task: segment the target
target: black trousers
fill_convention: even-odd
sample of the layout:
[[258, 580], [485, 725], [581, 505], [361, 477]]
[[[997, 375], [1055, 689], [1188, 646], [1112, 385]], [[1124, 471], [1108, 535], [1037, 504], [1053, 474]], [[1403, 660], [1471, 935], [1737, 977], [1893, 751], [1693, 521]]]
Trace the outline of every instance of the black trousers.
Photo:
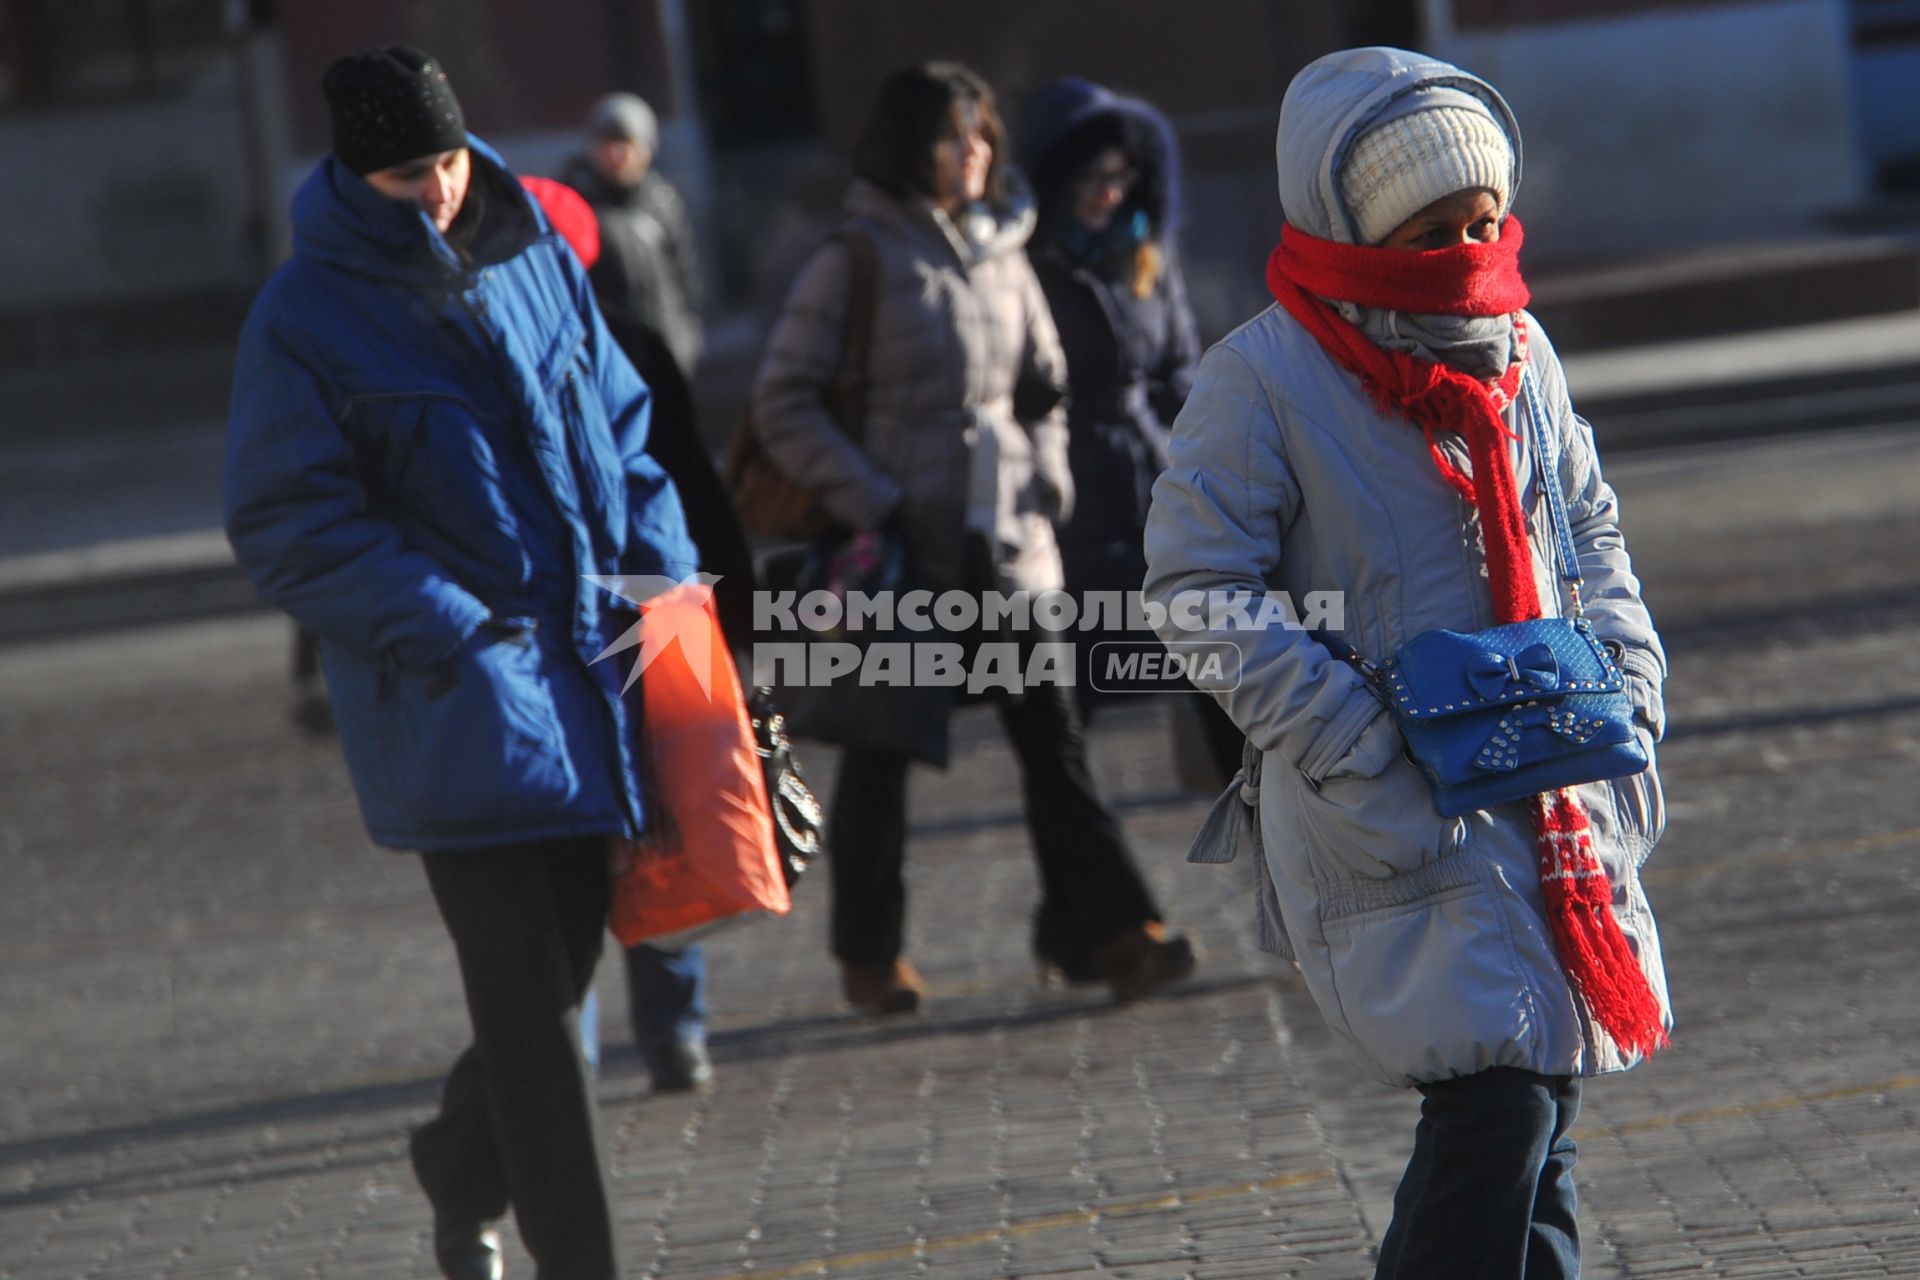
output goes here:
[[[998, 710], [1021, 767], [1025, 813], [1040, 875], [1043, 896], [1034, 921], [1035, 952], [1074, 975], [1084, 975], [1086, 961], [1095, 950], [1127, 930], [1160, 918], [1159, 910], [1125, 842], [1117, 817], [1099, 794], [1089, 768], [1080, 720], [1070, 689], [1041, 684], [1018, 696], [996, 695]], [[901, 953], [906, 913], [904, 878], [908, 761], [902, 756], [850, 747], [842, 755], [827, 841], [832, 875], [832, 949], [838, 960], [855, 964], [887, 964]]]
[[440, 1112], [413, 1134], [411, 1152], [416, 1173], [440, 1220], [485, 1223], [513, 1209], [523, 1241], [538, 1263], [540, 1280], [612, 1280], [620, 1271], [596, 1105], [578, 1034], [578, 1010], [601, 950], [610, 897], [606, 839], [588, 838], [424, 854], [427, 877], [457, 951], [474, 1037], [447, 1077]]

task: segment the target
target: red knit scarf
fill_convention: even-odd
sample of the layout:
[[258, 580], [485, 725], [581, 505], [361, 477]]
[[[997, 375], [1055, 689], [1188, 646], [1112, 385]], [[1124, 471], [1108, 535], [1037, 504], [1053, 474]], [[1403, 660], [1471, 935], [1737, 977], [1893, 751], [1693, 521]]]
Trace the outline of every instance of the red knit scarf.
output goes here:
[[[1515, 360], [1500, 378], [1487, 382], [1447, 365], [1380, 348], [1322, 298], [1417, 314], [1493, 317], [1519, 311], [1530, 298], [1517, 266], [1523, 235], [1518, 219], [1507, 218], [1499, 241], [1421, 252], [1354, 246], [1319, 240], [1288, 224], [1268, 263], [1267, 280], [1276, 299], [1342, 367], [1356, 375], [1382, 410], [1404, 416], [1421, 428], [1442, 477], [1478, 508], [1496, 619], [1502, 624], [1543, 617], [1524, 517], [1507, 445], [1515, 434], [1505, 423], [1505, 412], [1517, 397], [1526, 354], [1524, 323], [1515, 316]], [[1628, 1053], [1648, 1054], [1666, 1043], [1659, 1004], [1612, 911], [1613, 889], [1595, 854], [1586, 810], [1571, 789], [1541, 794], [1532, 801], [1542, 886], [1560, 960], [1596, 1023]], [[1438, 432], [1457, 432], [1465, 439], [1472, 475], [1463, 474], [1448, 460], [1436, 441]]]

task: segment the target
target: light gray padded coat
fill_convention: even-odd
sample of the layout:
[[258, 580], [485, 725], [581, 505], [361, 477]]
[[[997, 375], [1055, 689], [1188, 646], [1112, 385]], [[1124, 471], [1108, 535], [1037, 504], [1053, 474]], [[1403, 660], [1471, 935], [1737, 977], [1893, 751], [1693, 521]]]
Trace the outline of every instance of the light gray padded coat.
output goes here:
[[[1589, 1075], [1633, 1065], [1581, 1008], [1557, 959], [1540, 890], [1534, 829], [1521, 804], [1443, 819], [1383, 705], [1355, 671], [1303, 630], [1193, 632], [1168, 623], [1164, 640], [1228, 640], [1242, 652], [1240, 683], [1215, 695], [1249, 739], [1261, 892], [1275, 948], [1296, 959], [1314, 1000], [1347, 1049], [1380, 1081], [1406, 1086], [1508, 1065], [1545, 1074]], [[1361, 386], [1277, 305], [1248, 322], [1208, 352], [1173, 432], [1172, 464], [1156, 484], [1146, 535], [1148, 599], [1170, 604], [1182, 592], [1282, 590], [1301, 603], [1310, 591], [1344, 592], [1344, 641], [1377, 661], [1432, 627], [1471, 631], [1495, 624], [1474, 509], [1441, 479], [1420, 429], [1402, 417], [1382, 415]], [[1528, 318], [1533, 379], [1556, 452], [1547, 475], [1522, 436], [1512, 449], [1544, 603], [1564, 608], [1541, 483], [1558, 483], [1567, 501], [1585, 584], [1586, 612], [1600, 638], [1618, 642], [1648, 753], [1663, 731], [1664, 652], [1643, 604], [1588, 425], [1572, 412], [1560, 363], [1544, 333]], [[1322, 79], [1289, 90], [1281, 151], [1283, 207], [1311, 235], [1352, 241], [1331, 182], [1343, 149], [1371, 115], [1408, 88], [1439, 78], [1499, 100], [1490, 88], [1447, 65], [1359, 49]], [[1579, 787], [1614, 894], [1613, 910], [1664, 1008], [1667, 993], [1655, 922], [1636, 873], [1664, 829], [1664, 802], [1654, 766], [1635, 777]], [[1439, 437], [1457, 467], [1471, 471], [1460, 437]], [[1208, 836], [1220, 837], [1236, 799], [1222, 799]]]
[[[1050, 312], [1023, 249], [1034, 223], [1030, 205], [997, 216], [977, 214], [956, 225], [925, 200], [898, 199], [857, 178], [845, 198], [843, 228], [868, 235], [878, 248], [877, 310], [869, 362], [863, 439], [856, 444], [834, 423], [825, 396], [837, 366], [849, 295], [849, 259], [843, 244], [830, 240], [804, 266], [770, 335], [754, 389], [753, 410], [764, 449], [795, 479], [818, 491], [834, 517], [856, 529], [873, 528], [898, 504], [923, 570], [937, 581], [957, 581], [973, 465], [981, 449], [996, 469], [992, 544], [1001, 588], [1040, 592], [1062, 586], [1062, 570], [1052, 524], [1073, 502], [1064, 410], [1056, 405], [1066, 380], [1065, 363]], [[1015, 389], [1024, 379], [1056, 407], [1030, 423], [1015, 414]]]

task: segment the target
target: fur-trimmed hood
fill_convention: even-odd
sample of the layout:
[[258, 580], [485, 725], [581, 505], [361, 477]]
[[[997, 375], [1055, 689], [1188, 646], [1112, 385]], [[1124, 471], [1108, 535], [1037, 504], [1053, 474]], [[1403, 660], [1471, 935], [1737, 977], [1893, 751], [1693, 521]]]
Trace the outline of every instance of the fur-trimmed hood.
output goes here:
[[1016, 157], [1034, 191], [1040, 214], [1040, 236], [1046, 237], [1071, 205], [1070, 179], [1090, 158], [1090, 140], [1103, 134], [1115, 136], [1140, 175], [1121, 211], [1136, 209], [1145, 212], [1153, 239], [1169, 239], [1178, 224], [1180, 209], [1179, 147], [1167, 116], [1143, 100], [1121, 95], [1085, 79], [1066, 78], [1047, 83], [1028, 96], [1021, 108], [1014, 139]]

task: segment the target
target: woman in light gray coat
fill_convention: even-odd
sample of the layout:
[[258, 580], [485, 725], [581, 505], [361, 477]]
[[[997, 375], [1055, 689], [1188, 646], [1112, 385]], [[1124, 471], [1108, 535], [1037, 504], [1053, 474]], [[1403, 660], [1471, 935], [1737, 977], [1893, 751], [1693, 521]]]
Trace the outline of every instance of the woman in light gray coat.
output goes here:
[[[1146, 536], [1148, 599], [1171, 605], [1188, 593], [1340, 591], [1345, 612], [1326, 627], [1360, 657], [1379, 661], [1430, 628], [1470, 632], [1495, 624], [1502, 591], [1524, 595], [1550, 617], [1573, 610], [1552, 569], [1552, 532], [1541, 486], [1557, 485], [1569, 507], [1587, 618], [1625, 675], [1648, 759], [1663, 728], [1664, 655], [1642, 600], [1588, 426], [1572, 412], [1559, 360], [1524, 306], [1516, 262], [1519, 223], [1506, 215], [1520, 175], [1520, 134], [1494, 88], [1449, 64], [1378, 47], [1329, 55], [1300, 72], [1283, 101], [1277, 148], [1287, 233], [1269, 276], [1279, 304], [1245, 324], [1207, 354], [1174, 434], [1171, 465], [1156, 485]], [[1571, 1127], [1582, 1077], [1625, 1068], [1664, 1042], [1669, 1021], [1657, 932], [1636, 873], [1665, 825], [1656, 770], [1574, 788], [1567, 803], [1583, 813], [1581, 883], [1605, 891], [1583, 923], [1616, 939], [1621, 962], [1603, 973], [1565, 943], [1561, 876], [1541, 873], [1548, 841], [1529, 801], [1445, 819], [1371, 684], [1310, 630], [1191, 630], [1168, 622], [1163, 639], [1231, 641], [1244, 657], [1239, 686], [1216, 695], [1250, 739], [1247, 794], [1255, 796], [1264, 940], [1296, 961], [1327, 1023], [1368, 1073], [1425, 1095], [1414, 1151], [1382, 1249], [1379, 1277], [1553, 1277], [1578, 1275]], [[1490, 427], [1449, 429], [1408, 388], [1477, 381]], [[1354, 264], [1430, 301], [1395, 308], [1354, 303], [1341, 273]], [[1509, 471], [1519, 510], [1506, 536], [1477, 500]], [[1487, 547], [1503, 540], [1531, 550], [1532, 572], [1502, 583]], [[1545, 420], [1550, 456], [1536, 457], [1522, 419], [1501, 396], [1529, 398]], [[1299, 286], [1300, 261], [1337, 265]], [[1632, 995], [1624, 1017], [1595, 992]]]
[[[1007, 197], [1000, 170], [1001, 129], [989, 87], [963, 66], [935, 63], [896, 72], [883, 84], [855, 160], [842, 229], [803, 269], [772, 332], [755, 388], [753, 410], [762, 445], [783, 471], [819, 494], [832, 516], [849, 530], [904, 539], [918, 586], [1040, 593], [1062, 587], [1062, 568], [1053, 528], [1073, 501], [1061, 397], [1066, 374], [1057, 334], [1023, 248], [1034, 224], [1030, 205]], [[1034, 922], [1034, 950], [1071, 979], [1104, 982], [1124, 1000], [1184, 976], [1194, 962], [1189, 942], [1165, 935], [1159, 911], [1089, 773], [1078, 715], [1066, 688], [1042, 682], [998, 702], [1021, 762], [1028, 820], [1044, 894]], [[834, 890], [832, 940], [849, 1003], [870, 1014], [917, 1008], [924, 984], [902, 953], [905, 907], [903, 878], [907, 758], [892, 752], [849, 746], [842, 761], [828, 836]], [[828, 410], [828, 391], [838, 365], [852, 274], [845, 232], [868, 239], [877, 259], [875, 310], [860, 440], [847, 436]], [[1021, 643], [1024, 660], [1028, 636], [988, 636]]]

